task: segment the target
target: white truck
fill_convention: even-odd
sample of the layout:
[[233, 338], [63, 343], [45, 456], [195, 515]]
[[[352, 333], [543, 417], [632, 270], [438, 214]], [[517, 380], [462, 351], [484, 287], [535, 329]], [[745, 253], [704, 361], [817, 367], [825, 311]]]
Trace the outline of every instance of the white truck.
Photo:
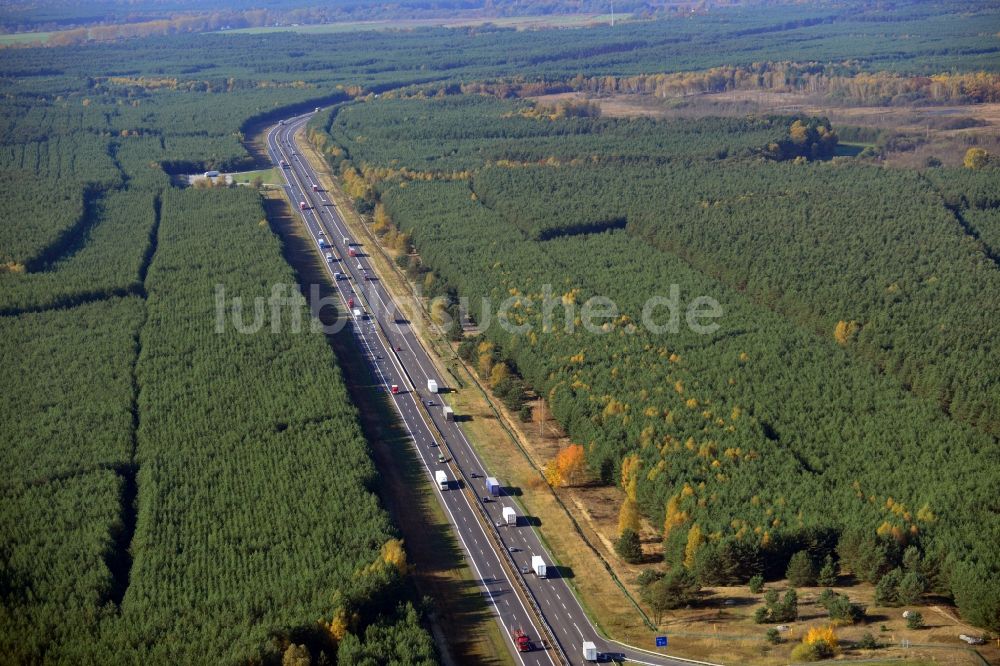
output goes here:
[[353, 308], [352, 313], [353, 317], [358, 320], [360, 320], [364, 319], [364, 312], [359, 308]]
[[454, 421], [454, 412], [452, 407], [445, 405], [442, 410], [443, 415], [446, 421]]
[[504, 507], [502, 512], [504, 523], [508, 526], [517, 526], [517, 515], [516, 510], [512, 507]]
[[531, 567], [537, 577], [541, 579], [546, 579], [546, 565], [542, 557], [534, 554], [531, 559]]
[[319, 247], [322, 248], [326, 248], [326, 241], [324, 237], [320, 236], [318, 240]]
[[597, 651], [596, 646], [593, 642], [589, 641], [585, 641], [583, 644], [583, 656], [584, 660], [594, 662], [598, 661], [598, 655]]
[[442, 470], [437, 470], [435, 473], [436, 482], [441, 490], [449, 490], [449, 480], [446, 473]]
[[431, 393], [438, 393], [438, 385], [435, 379], [427, 379], [427, 390]]
[[488, 494], [493, 497], [498, 497], [500, 494], [500, 490], [501, 486], [499, 481], [494, 477], [487, 477], [485, 483]]
[[332, 264], [334, 259], [331, 253], [326, 253], [325, 258], [328, 264]]

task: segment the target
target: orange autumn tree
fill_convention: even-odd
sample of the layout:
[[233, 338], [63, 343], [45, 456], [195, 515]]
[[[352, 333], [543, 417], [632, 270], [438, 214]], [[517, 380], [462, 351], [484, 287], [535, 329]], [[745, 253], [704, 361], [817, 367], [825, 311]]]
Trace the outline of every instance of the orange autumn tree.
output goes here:
[[574, 444], [560, 450], [556, 457], [547, 464], [545, 470], [545, 477], [548, 483], [555, 487], [562, 487], [575, 485], [581, 482], [585, 471], [584, 450], [582, 445]]

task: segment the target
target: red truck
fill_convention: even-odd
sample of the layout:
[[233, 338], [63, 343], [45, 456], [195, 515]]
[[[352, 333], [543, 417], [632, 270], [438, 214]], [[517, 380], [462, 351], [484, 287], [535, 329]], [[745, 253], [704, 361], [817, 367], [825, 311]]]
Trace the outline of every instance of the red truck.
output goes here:
[[352, 297], [351, 296], [348, 300], [348, 306], [349, 308], [353, 308], [354, 306], [354, 298]]
[[348, 251], [349, 257], [356, 257], [357, 255], [356, 251], [352, 246]]
[[299, 207], [301, 211], [305, 211], [307, 208], [307, 204], [304, 200], [299, 202]]
[[532, 645], [530, 640], [523, 630], [519, 628], [513, 630], [513, 639], [519, 652], [528, 652], [532, 650]]
[[313, 184], [312, 187], [312, 191], [315, 192], [319, 192], [319, 186], [315, 184]]

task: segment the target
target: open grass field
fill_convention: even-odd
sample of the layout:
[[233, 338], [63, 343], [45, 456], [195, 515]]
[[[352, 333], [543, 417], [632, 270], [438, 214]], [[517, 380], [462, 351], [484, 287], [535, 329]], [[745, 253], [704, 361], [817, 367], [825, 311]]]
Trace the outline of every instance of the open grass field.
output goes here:
[[31, 44], [43, 44], [47, 42], [55, 32], [27, 32], [23, 33], [16, 33], [0, 35], [0, 47]]

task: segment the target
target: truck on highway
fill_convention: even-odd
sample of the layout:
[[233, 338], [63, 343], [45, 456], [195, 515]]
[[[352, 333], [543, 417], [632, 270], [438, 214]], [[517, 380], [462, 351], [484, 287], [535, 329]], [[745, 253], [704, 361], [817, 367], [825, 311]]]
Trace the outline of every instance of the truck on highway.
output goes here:
[[349, 238], [347, 237], [343, 237], [343, 243], [345, 247], [347, 247], [351, 245], [351, 242]]
[[438, 385], [435, 379], [427, 379], [427, 390], [431, 393], [438, 393]]
[[281, 160], [280, 162], [280, 166], [283, 168], [288, 168], [289, 166], [288, 162], [284, 160]]
[[325, 238], [321, 236], [320, 238], [319, 236], [318, 242], [319, 246], [321, 249], [326, 248], [326, 242]]
[[210, 178], [217, 177], [221, 174], [218, 170], [211, 170], [204, 172], [204, 178]]
[[590, 641], [585, 641], [583, 644], [583, 656], [584, 660], [594, 662], [598, 661], [598, 655], [596, 645]]
[[300, 201], [299, 204], [299, 208], [301, 211], [305, 211], [308, 207], [306, 202], [304, 201]]
[[359, 308], [353, 308], [352, 313], [353, 317], [358, 320], [362, 320], [365, 318], [365, 314], [363, 310]]
[[546, 565], [542, 557], [534, 554], [531, 559], [531, 567], [537, 577], [541, 579], [546, 579]]
[[356, 250], [352, 247], [350, 247], [348, 251], [348, 255], [351, 257], [356, 257], [357, 255]]
[[512, 507], [504, 507], [502, 512], [503, 518], [503, 522], [508, 526], [517, 526], [517, 515], [516, 510]]
[[445, 405], [442, 410], [443, 416], [446, 421], [453, 421], [455, 420], [453, 408], [449, 406]]
[[326, 253], [325, 258], [328, 264], [332, 264], [334, 260], [332, 254], [330, 253]]
[[442, 470], [437, 470], [435, 473], [435, 477], [439, 488], [442, 490], [449, 490], [449, 480], [446, 473]]
[[487, 491], [488, 494], [493, 497], [498, 497], [500, 494], [500, 490], [501, 486], [499, 481], [494, 477], [487, 477], [485, 482]]
[[532, 645], [529, 637], [524, 632], [522, 629], [518, 628], [512, 631], [512, 637], [519, 652], [528, 652], [532, 650]]

